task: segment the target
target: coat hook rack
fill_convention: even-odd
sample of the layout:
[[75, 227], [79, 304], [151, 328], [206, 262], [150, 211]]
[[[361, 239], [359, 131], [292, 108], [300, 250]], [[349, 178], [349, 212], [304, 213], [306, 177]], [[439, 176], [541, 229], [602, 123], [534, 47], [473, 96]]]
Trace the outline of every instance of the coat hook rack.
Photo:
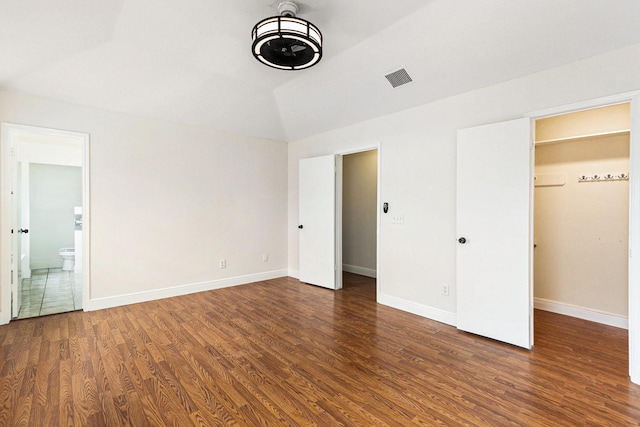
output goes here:
[[629, 173], [607, 173], [597, 174], [593, 174], [586, 174], [578, 176], [578, 182], [591, 182], [614, 181], [629, 181]]

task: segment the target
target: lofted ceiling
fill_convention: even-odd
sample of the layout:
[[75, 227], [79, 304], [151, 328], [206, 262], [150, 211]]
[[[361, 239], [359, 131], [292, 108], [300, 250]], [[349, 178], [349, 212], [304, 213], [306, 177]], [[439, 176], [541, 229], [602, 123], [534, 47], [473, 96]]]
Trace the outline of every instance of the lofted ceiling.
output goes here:
[[[320, 63], [309, 70], [285, 71], [268, 68], [254, 59], [250, 51], [252, 26], [259, 20], [277, 14], [277, 0], [0, 0], [0, 87], [57, 100], [253, 136], [289, 141], [401, 110], [635, 44], [640, 42], [640, 0], [298, 0], [299, 16], [316, 24], [324, 34], [324, 55]], [[413, 79], [413, 83], [393, 89], [384, 75], [404, 67]]]

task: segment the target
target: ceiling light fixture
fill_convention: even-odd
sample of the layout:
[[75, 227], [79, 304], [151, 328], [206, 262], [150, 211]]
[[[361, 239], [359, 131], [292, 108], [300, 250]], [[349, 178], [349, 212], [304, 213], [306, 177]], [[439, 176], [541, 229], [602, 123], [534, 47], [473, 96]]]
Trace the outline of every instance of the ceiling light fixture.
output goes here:
[[278, 6], [279, 16], [270, 17], [257, 23], [252, 30], [252, 52], [255, 58], [267, 65], [276, 68], [286, 70], [298, 70], [308, 68], [316, 64], [322, 57], [322, 34], [316, 26], [306, 20], [295, 17], [298, 10], [297, 5], [291, 1], [282, 1]]

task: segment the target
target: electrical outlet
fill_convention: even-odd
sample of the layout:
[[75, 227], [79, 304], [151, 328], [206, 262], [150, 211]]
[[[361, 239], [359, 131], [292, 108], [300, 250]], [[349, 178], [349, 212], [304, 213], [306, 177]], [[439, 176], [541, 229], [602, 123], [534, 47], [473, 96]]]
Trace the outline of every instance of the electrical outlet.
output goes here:
[[225, 269], [226, 267], [226, 259], [221, 259], [219, 262], [219, 268], [221, 269]]
[[449, 296], [449, 291], [450, 293], [449, 286], [450, 285], [444, 284], [443, 283], [441, 293], [445, 296]]
[[269, 258], [268, 259], [268, 254], [264, 253], [262, 256], [262, 261], [264, 262], [268, 262]]
[[404, 224], [404, 214], [400, 213], [396, 213], [398, 214], [394, 214], [391, 216], [391, 220], [392, 224]]

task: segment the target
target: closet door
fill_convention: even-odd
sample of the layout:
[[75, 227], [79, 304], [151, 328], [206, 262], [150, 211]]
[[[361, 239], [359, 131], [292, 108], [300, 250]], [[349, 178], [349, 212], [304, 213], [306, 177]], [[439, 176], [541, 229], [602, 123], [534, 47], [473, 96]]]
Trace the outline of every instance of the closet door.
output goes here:
[[457, 275], [457, 327], [462, 330], [530, 349], [532, 343], [532, 248], [531, 239], [532, 175], [532, 149], [529, 118], [516, 120], [467, 129], [459, 130], [457, 152]]

